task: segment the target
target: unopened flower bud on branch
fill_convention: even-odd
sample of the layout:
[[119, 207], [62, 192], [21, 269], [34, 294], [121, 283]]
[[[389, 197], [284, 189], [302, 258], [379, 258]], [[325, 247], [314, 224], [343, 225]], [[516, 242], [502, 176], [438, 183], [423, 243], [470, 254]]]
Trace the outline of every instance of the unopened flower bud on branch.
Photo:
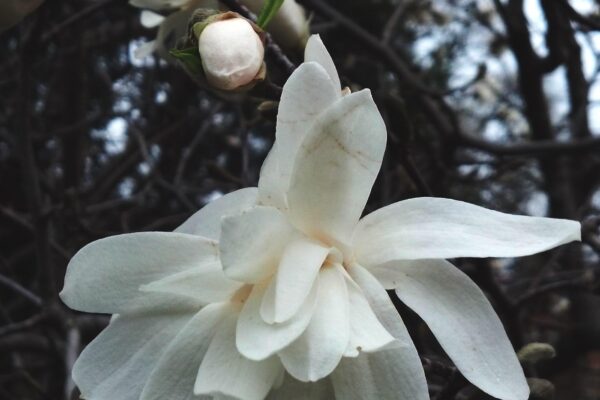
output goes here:
[[199, 23], [194, 26], [194, 32], [197, 36], [199, 52], [205, 77], [209, 84], [219, 89], [226, 90], [232, 90], [242, 88], [264, 78], [264, 43], [255, 26], [251, 22], [230, 12], [212, 17], [209, 23]]

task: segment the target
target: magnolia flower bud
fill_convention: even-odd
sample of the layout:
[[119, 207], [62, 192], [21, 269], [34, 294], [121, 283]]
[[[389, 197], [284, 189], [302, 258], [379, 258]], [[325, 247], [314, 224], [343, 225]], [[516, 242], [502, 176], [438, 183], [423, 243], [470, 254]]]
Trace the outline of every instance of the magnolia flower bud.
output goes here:
[[524, 362], [534, 364], [540, 361], [547, 360], [556, 357], [556, 352], [552, 345], [545, 343], [529, 343], [519, 350], [517, 354], [520, 362]]
[[26, 16], [39, 7], [43, 2], [43, 0], [0, 0], [0, 32], [10, 28], [22, 20]]
[[199, 51], [203, 69], [208, 82], [219, 89], [230, 90], [245, 86], [253, 82], [260, 74], [263, 68], [264, 44], [252, 25], [244, 18], [230, 18], [216, 21], [208, 24], [201, 32], [198, 38]]

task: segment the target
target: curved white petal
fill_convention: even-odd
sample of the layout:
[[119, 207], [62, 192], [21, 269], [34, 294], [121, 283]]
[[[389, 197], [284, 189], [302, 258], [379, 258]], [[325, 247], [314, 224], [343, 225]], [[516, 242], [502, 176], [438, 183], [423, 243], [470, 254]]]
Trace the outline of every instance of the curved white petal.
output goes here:
[[164, 21], [165, 17], [161, 15], [151, 11], [147, 10], [143, 10], [140, 15], [140, 19], [141, 25], [147, 28], [153, 28], [158, 26]]
[[295, 378], [303, 382], [316, 381], [330, 374], [339, 363], [348, 344], [350, 335], [349, 324], [348, 297], [344, 275], [341, 271], [341, 266], [337, 265], [323, 269], [319, 275], [319, 283], [316, 307], [309, 325], [304, 333], [295, 341], [279, 353], [282, 362], [288, 372]]
[[197, 268], [190, 269], [141, 286], [139, 290], [149, 292], [170, 293], [179, 295], [192, 297], [200, 301], [204, 304], [214, 303], [229, 300], [243, 285], [243, 283], [231, 280], [225, 276], [219, 261], [202, 264]]
[[364, 90], [344, 97], [317, 118], [301, 146], [295, 161], [288, 194], [288, 203], [293, 223], [302, 230], [311, 234], [348, 243], [355, 226], [360, 217], [381, 164], [386, 142], [386, 128], [369, 91]]
[[490, 210], [464, 202], [441, 198], [415, 198], [395, 203], [373, 212], [359, 222], [354, 238], [357, 260], [364, 266], [371, 267], [393, 260], [420, 259], [441, 259], [461, 257], [516, 257], [538, 253], [575, 240], [580, 240], [580, 225], [577, 221], [512, 215]]
[[75, 310], [103, 313], [119, 313], [131, 301], [143, 294], [138, 290], [140, 286], [200, 265], [206, 260], [214, 259], [217, 249], [215, 241], [191, 235], [168, 232], [140, 232], [109, 237], [92, 242], [80, 250], [71, 260], [67, 268], [64, 287], [60, 295], [64, 303]]
[[344, 357], [357, 357], [362, 352], [374, 352], [386, 348], [392, 347], [400, 344], [383, 326], [371, 308], [369, 303], [360, 289], [352, 282], [348, 282], [347, 286], [350, 308], [350, 339]]
[[155, 40], [151, 40], [153, 41], [150, 41], [139, 44], [139, 46], [134, 49], [133, 54], [133, 55], [136, 60], [140, 60], [153, 54], [157, 49], [157, 44]]
[[329, 252], [329, 248], [324, 246], [317, 242], [304, 237], [300, 237], [288, 244], [284, 251], [276, 273], [269, 286], [262, 301], [260, 312], [263, 319], [268, 323], [282, 323], [293, 317], [305, 302], [306, 298], [313, 287], [319, 271]]
[[335, 87], [324, 68], [320, 64], [314, 63], [302, 63], [292, 74], [284, 85], [278, 110], [276, 130], [276, 141], [261, 170], [259, 183], [260, 203], [277, 207], [283, 210], [287, 208], [286, 195], [295, 158], [301, 143], [316, 117], [341, 97], [339, 88]]
[[411, 265], [404, 264], [396, 270], [396, 293], [401, 300], [418, 314], [427, 324], [443, 348], [466, 378], [480, 389], [497, 398], [505, 400], [526, 400], [530, 392], [519, 362], [502, 324], [485, 296], [475, 283], [456, 267], [444, 260], [432, 260], [428, 263], [422, 262]]
[[148, 313], [135, 315], [125, 315], [114, 317], [107, 328], [83, 350], [73, 368], [73, 379], [82, 393], [82, 397], [88, 400], [120, 399], [125, 400], [138, 400], [145, 384], [152, 371], [166, 348], [193, 315], [193, 313], [178, 313], [173, 311], [153, 314]]
[[241, 312], [237, 323], [236, 338], [236, 345], [241, 354], [252, 360], [263, 360], [271, 356], [287, 346], [295, 340], [306, 330], [314, 311], [318, 287], [316, 283], [299, 310], [294, 317], [283, 323], [268, 324], [260, 317], [260, 306], [266, 290], [266, 285], [255, 285]]
[[235, 343], [237, 313], [227, 317], [222, 323], [211, 342], [200, 367], [194, 387], [194, 394], [201, 395], [209, 395], [220, 394], [246, 400], [263, 400], [273, 386], [281, 371], [282, 367], [276, 356], [262, 361], [252, 361], [245, 358], [237, 351]]
[[292, 239], [295, 234], [294, 228], [290, 225], [285, 216], [276, 208], [259, 206], [235, 216], [231, 216], [223, 218], [221, 237], [219, 243], [221, 261], [225, 274], [232, 279], [249, 283], [258, 283], [274, 273], [287, 243]]
[[140, 400], [194, 400], [193, 389], [198, 370], [218, 325], [231, 310], [231, 306], [226, 303], [217, 303], [206, 306], [191, 319], [182, 329], [167, 348], [152, 372], [143, 390]]
[[333, 61], [329, 53], [319, 35], [315, 34], [316, 35], [311, 35], [306, 45], [305, 52], [305, 62], [309, 62], [314, 61], [321, 65], [327, 72], [333, 84], [341, 94], [341, 85], [337, 70]]
[[[386, 329], [400, 342], [403, 346], [382, 351], [386, 354], [373, 353], [361, 355], [370, 363], [382, 363], [387, 365], [394, 375], [394, 382], [393, 387], [401, 397], [399, 399], [429, 400], [428, 388], [424, 373], [419, 356], [407, 330], [401, 318], [384, 288], [379, 283], [366, 269], [358, 265], [353, 265], [348, 271], [354, 281], [359, 285], [378, 319]], [[381, 380], [372, 381], [377, 385], [386, 385], [385, 381], [391, 378], [386, 375], [379, 378], [371, 378]], [[367, 379], [365, 390], [369, 388]], [[376, 369], [373, 365], [371, 373]], [[383, 396], [387, 392], [381, 392]], [[384, 390], [383, 386], [380, 390]]]
[[363, 353], [356, 358], [344, 358], [333, 373], [331, 377], [335, 391], [335, 398], [346, 400], [362, 400], [366, 399], [389, 400], [429, 400], [427, 386], [419, 383], [420, 376], [416, 376], [413, 380], [407, 373], [403, 350], [399, 348], [393, 348], [371, 353]]
[[[267, 400], [331, 400], [336, 399], [331, 382], [330, 378], [325, 378], [318, 381], [309, 383], [301, 382], [286, 374], [284, 381], [281, 387], [271, 392], [267, 398]], [[338, 398], [338, 400], [346, 400], [342, 398]]]
[[252, 187], [242, 189], [226, 194], [219, 198], [211, 202], [195, 213], [174, 231], [202, 236], [218, 241], [221, 233], [221, 223], [223, 217], [238, 214], [255, 206], [258, 198], [258, 192], [257, 188]]

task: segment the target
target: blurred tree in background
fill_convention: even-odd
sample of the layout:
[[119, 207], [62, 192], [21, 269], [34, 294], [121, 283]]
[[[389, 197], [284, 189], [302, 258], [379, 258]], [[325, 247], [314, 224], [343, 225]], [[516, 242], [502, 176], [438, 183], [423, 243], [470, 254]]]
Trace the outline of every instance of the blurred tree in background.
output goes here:
[[[505, 212], [575, 219], [583, 222], [583, 243], [565, 246], [540, 255], [514, 260], [457, 260], [458, 264], [485, 290], [502, 319], [516, 349], [532, 341], [551, 343], [557, 350], [557, 358], [525, 367], [528, 376], [546, 378], [556, 385], [556, 399], [600, 400], [600, 5], [592, 0], [301, 0], [312, 17], [311, 32], [320, 33], [336, 61], [343, 83], [353, 89], [370, 87], [388, 126], [389, 142], [383, 168], [370, 199], [368, 211], [408, 197], [431, 195], [463, 200]], [[257, 184], [260, 166], [273, 142], [278, 91], [291, 71], [274, 43], [266, 50], [271, 86], [242, 95], [224, 96], [199, 87], [178, 67], [156, 57], [136, 59], [133, 51], [156, 34], [140, 25], [140, 12], [122, 0], [49, 0], [20, 24], [0, 35], [0, 399], [73, 399], [78, 397], [68, 373], [80, 350], [108, 323], [108, 317], [81, 315], [67, 309], [57, 299], [68, 260], [80, 247], [98, 238], [131, 231], [171, 230], [209, 201], [232, 190]], [[403, 306], [398, 306], [422, 355], [433, 399], [484, 399], [455, 370], [421, 320]], [[303, 53], [284, 52], [297, 66]], [[236, 10], [236, 0], [226, 0], [227, 5]]]

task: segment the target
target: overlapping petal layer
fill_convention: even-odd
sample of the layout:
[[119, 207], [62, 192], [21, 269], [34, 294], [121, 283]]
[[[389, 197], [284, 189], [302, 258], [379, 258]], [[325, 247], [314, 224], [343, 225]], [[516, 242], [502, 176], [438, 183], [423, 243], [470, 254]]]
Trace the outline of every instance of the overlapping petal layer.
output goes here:
[[287, 209], [287, 201], [286, 197], [294, 161], [299, 148], [315, 118], [341, 97], [340, 88], [335, 86], [324, 68], [320, 64], [313, 62], [303, 64], [294, 71], [284, 86], [278, 110], [276, 134], [276, 141], [261, 169], [259, 184], [260, 198], [261, 203], [274, 206], [283, 210]]
[[140, 286], [141, 291], [149, 292], [168, 293], [191, 297], [200, 301], [205, 304], [216, 303], [229, 300], [244, 284], [240, 282], [231, 280], [225, 276], [220, 263], [217, 261], [199, 265], [198, 267], [186, 270], [166, 277], [148, 284]]
[[371, 353], [386, 348], [401, 345], [385, 328], [378, 319], [360, 288], [353, 282], [351, 278], [346, 279], [347, 285], [349, 305], [350, 337], [348, 346], [345, 352], [344, 356], [349, 357], [357, 357], [362, 352]]
[[194, 394], [214, 395], [219, 394], [239, 399], [254, 400], [264, 400], [282, 371], [282, 366], [276, 356], [260, 361], [252, 361], [244, 357], [237, 351], [235, 343], [237, 313], [232, 313], [226, 317], [218, 328], [218, 333], [212, 339], [200, 366], [194, 388]]
[[279, 353], [282, 362], [288, 373], [300, 381], [318, 381], [331, 373], [339, 363], [348, 345], [350, 335], [347, 291], [344, 275], [339, 266], [333, 266], [323, 269], [319, 275], [319, 285], [315, 310], [312, 318], [305, 332], [296, 340]]
[[[356, 382], [362, 382], [363, 388], [357, 388], [357, 393], [368, 395], [377, 392], [381, 397], [375, 397], [384, 400], [406, 399], [423, 400], [429, 400], [427, 383], [418, 353], [402, 320], [383, 286], [364, 268], [358, 265], [353, 265], [349, 270], [350, 275], [362, 290], [382, 325], [399, 341], [401, 345], [392, 349], [384, 350], [385, 354], [366, 354], [364, 358], [358, 362], [366, 368], [363, 378]], [[338, 375], [336, 379], [339, 383], [336, 391], [345, 390], [338, 386], [350, 378]], [[348, 361], [348, 368], [356, 368], [356, 365]], [[356, 371], [347, 370], [351, 377], [356, 375]], [[389, 374], [383, 374], [382, 368], [388, 369]]]
[[260, 315], [260, 309], [266, 290], [266, 285], [255, 285], [240, 314], [237, 325], [236, 340], [237, 347], [241, 354], [250, 359], [257, 360], [263, 360], [280, 351], [299, 337], [307, 328], [312, 318], [317, 297], [318, 284], [316, 281], [304, 302], [294, 317], [282, 323], [266, 323]]
[[295, 315], [305, 301], [309, 293], [315, 284], [315, 280], [328, 254], [330, 249], [315, 241], [304, 237], [300, 237], [288, 244], [284, 251], [275, 276], [268, 287], [261, 305], [261, 315], [264, 320], [269, 323], [275, 322], [280, 323], [288, 320]]
[[114, 317], [108, 327], [86, 347], [79, 357], [73, 368], [73, 379], [79, 388], [84, 398], [90, 400], [120, 399], [127, 400], [138, 400], [145, 384], [164, 351], [198, 309], [186, 303], [179, 306], [174, 302], [160, 311], [151, 313], [146, 312], [130, 313]]
[[236, 215], [255, 206], [258, 200], [258, 189], [253, 187], [241, 189], [227, 194], [208, 204], [194, 214], [175, 230], [175, 232], [186, 233], [201, 236], [215, 240], [219, 240], [221, 232], [221, 224], [224, 216]]
[[194, 398], [193, 389], [199, 367], [213, 336], [217, 333], [217, 328], [224, 318], [231, 312], [229, 303], [216, 303], [207, 306], [197, 313], [181, 330], [166, 349], [149, 377], [148, 381], [143, 390], [140, 400], [190, 400]]
[[234, 216], [225, 217], [222, 222], [222, 229], [219, 244], [221, 262], [226, 275], [232, 279], [249, 283], [258, 283], [274, 273], [287, 244], [295, 235], [294, 229], [283, 214], [276, 208], [259, 206]]

